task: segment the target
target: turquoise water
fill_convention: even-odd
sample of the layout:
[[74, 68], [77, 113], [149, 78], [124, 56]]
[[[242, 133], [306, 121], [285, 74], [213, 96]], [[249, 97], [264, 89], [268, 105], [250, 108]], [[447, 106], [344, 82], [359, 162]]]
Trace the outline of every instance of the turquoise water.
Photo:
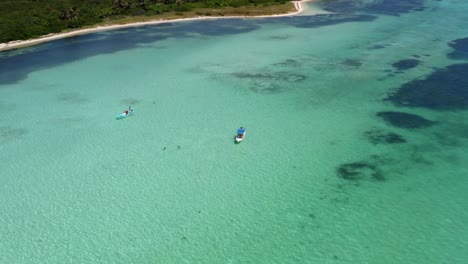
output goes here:
[[[468, 3], [462, 0], [424, 1], [422, 11], [417, 0], [412, 10], [390, 14], [361, 6], [333, 12], [346, 14], [349, 21], [341, 21], [342, 16], [324, 15], [319, 19], [307, 16], [292, 18], [201, 21], [110, 31], [56, 41], [12, 52], [0, 53], [0, 150], [0, 263], [425, 263], [466, 263], [468, 259], [468, 191], [468, 118], [467, 107], [446, 110], [427, 107], [400, 106], [385, 99], [403, 84], [429, 75], [450, 65], [467, 63], [467, 59], [453, 59], [446, 55], [453, 51], [448, 42], [468, 37], [468, 31], [462, 22], [468, 20]], [[434, 122], [432, 126], [413, 128], [395, 126], [376, 115], [383, 110], [410, 113]], [[419, 65], [398, 71], [392, 64], [405, 59], [416, 59]], [[241, 144], [234, 144], [233, 136], [240, 125], [249, 131]], [[135, 115], [120, 120], [114, 118], [131, 104]], [[329, 7], [330, 3], [311, 4], [311, 10]], [[454, 94], [467, 105], [466, 96]], [[401, 140], [386, 140], [391, 133]], [[344, 8], [347, 1], [336, 1]]]

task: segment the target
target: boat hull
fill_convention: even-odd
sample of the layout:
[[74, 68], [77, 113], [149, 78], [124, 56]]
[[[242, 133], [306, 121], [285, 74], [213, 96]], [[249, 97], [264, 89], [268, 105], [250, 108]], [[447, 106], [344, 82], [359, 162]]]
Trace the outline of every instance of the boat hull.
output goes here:
[[238, 135], [235, 136], [234, 139], [236, 143], [239, 143], [243, 141], [245, 137], [246, 133], [245, 131], [242, 135], [242, 137], [241, 137]]

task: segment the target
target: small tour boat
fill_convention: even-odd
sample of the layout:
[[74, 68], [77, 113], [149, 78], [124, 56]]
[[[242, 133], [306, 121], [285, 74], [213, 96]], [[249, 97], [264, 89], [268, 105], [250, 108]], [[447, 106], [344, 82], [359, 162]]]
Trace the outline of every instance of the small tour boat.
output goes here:
[[240, 127], [237, 131], [237, 134], [234, 138], [236, 142], [236, 143], [240, 143], [245, 137], [246, 133], [246, 129], [244, 127]]

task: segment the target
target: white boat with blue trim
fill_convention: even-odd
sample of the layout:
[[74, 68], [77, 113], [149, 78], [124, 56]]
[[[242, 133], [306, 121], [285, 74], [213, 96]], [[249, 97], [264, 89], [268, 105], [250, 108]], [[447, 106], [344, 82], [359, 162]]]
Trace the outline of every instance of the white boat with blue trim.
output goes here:
[[243, 127], [241, 127], [237, 130], [237, 134], [234, 138], [236, 142], [237, 143], [238, 143], [242, 142], [245, 137], [246, 133], [246, 129]]

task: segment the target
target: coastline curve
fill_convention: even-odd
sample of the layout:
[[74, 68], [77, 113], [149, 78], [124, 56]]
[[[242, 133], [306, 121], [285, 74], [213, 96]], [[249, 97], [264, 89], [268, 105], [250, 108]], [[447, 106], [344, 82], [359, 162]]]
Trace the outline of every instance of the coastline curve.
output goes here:
[[162, 19], [143, 22], [138, 22], [123, 24], [116, 24], [104, 26], [99, 26], [88, 28], [75, 30], [70, 32], [60, 33], [53, 33], [32, 39], [11, 41], [6, 43], [0, 43], [0, 52], [3, 51], [31, 46], [51, 41], [75, 36], [88, 34], [102, 31], [126, 28], [160, 24], [167, 23], [182, 22], [186, 21], [209, 20], [227, 19], [238, 18], [259, 18], [282, 17], [294, 16], [300, 14], [304, 11], [302, 4], [306, 2], [311, 2], [317, 0], [302, 0], [300, 1], [292, 1], [296, 10], [296, 11], [284, 14], [279, 14], [255, 16], [218, 16], [210, 17], [204, 16], [176, 19]]

